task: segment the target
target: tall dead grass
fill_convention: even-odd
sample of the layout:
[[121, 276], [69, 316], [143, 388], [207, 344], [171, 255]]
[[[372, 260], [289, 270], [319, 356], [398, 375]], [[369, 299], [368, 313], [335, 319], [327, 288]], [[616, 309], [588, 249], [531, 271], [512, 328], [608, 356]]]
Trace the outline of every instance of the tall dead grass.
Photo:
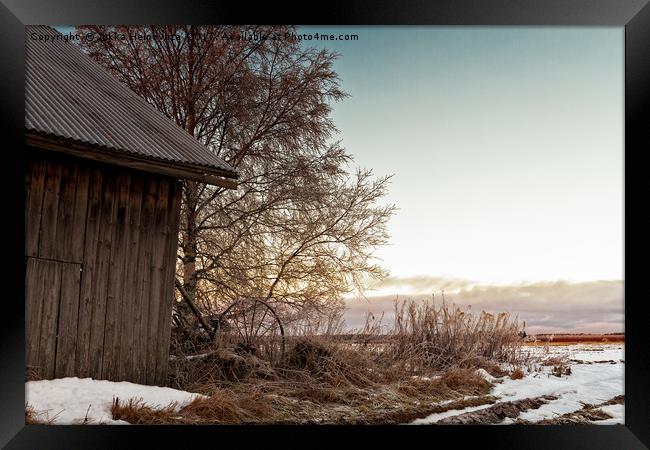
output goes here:
[[353, 422], [367, 420], [377, 424], [384, 417], [401, 417], [399, 410], [407, 411], [411, 414], [430, 409], [435, 402], [487, 396], [492, 385], [475, 372], [478, 367], [497, 377], [506, 376], [515, 367], [521, 367], [526, 356], [521, 351], [520, 325], [508, 314], [475, 313], [442, 303], [406, 301], [395, 305], [395, 322], [387, 331], [380, 319], [369, 317], [364, 328], [353, 333], [342, 333], [341, 317], [332, 317], [310, 324], [308, 320], [292, 320], [288, 327], [286, 351], [283, 359], [272, 364], [253, 354], [241, 354], [227, 348], [202, 348], [202, 355], [185, 355], [179, 352], [171, 360], [170, 383], [173, 387], [207, 395], [182, 409], [180, 417], [172, 420], [186, 423], [310, 423], [322, 420], [337, 423], [345, 417], [356, 417]]
[[[395, 304], [395, 317], [393, 326], [381, 347], [380, 360], [385, 364], [393, 364], [399, 366], [400, 370], [415, 374], [436, 370], [441, 371], [451, 367], [475, 367], [492, 366], [496, 363], [508, 363], [514, 365], [520, 365], [525, 356], [522, 350], [521, 339], [518, 334], [522, 330], [516, 318], [511, 317], [509, 313], [492, 314], [484, 311], [476, 314], [462, 308], [444, 303], [437, 306], [433, 301], [415, 302], [411, 300]], [[377, 324], [367, 323], [364, 329], [366, 333], [379, 329]]]
[[363, 329], [345, 335], [349, 339], [342, 339], [342, 319], [340, 315], [328, 316], [323, 321], [293, 320], [287, 338], [287, 350], [283, 360], [272, 364], [254, 355], [237, 354], [230, 349], [222, 348], [207, 349], [204, 354], [189, 356], [178, 351], [170, 362], [173, 386], [181, 388], [195, 387], [202, 384], [224, 385], [256, 379], [279, 381], [283, 379], [298, 380], [309, 379], [334, 385], [365, 386], [415, 375], [435, 374], [453, 367], [466, 368], [483, 368], [496, 377], [509, 372], [502, 369], [503, 365], [510, 365], [512, 369], [523, 366], [530, 355], [522, 346], [521, 327], [516, 318], [507, 313], [492, 314], [484, 311], [477, 314], [465, 309], [444, 303], [405, 301], [395, 305], [395, 314], [392, 326], [387, 332], [379, 319], [369, 316]]

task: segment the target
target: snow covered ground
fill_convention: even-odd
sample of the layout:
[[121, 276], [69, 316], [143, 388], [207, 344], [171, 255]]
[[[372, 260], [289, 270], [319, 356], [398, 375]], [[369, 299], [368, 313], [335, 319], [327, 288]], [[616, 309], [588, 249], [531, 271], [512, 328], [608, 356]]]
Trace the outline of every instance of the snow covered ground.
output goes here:
[[154, 407], [164, 407], [175, 401], [179, 408], [192, 401], [198, 394], [162, 387], [141, 385], [128, 382], [114, 382], [102, 380], [94, 380], [90, 378], [81, 379], [75, 377], [51, 380], [31, 381], [26, 383], [26, 404], [32, 407], [40, 421], [49, 422], [56, 424], [79, 424], [85, 422], [89, 424], [128, 424], [120, 420], [113, 420], [110, 410], [114, 396], [125, 401], [131, 398], [140, 398], [148, 405]]
[[[505, 419], [500, 424], [508, 424], [519, 419], [536, 422], [579, 410], [586, 404], [600, 404], [624, 393], [624, 346], [620, 344], [579, 344], [567, 346], [532, 347], [531, 351], [538, 353], [545, 358], [556, 356], [564, 356], [570, 359], [571, 374], [557, 377], [552, 374], [552, 366], [533, 366], [523, 379], [513, 380], [508, 377], [494, 378], [483, 370], [478, 370], [485, 378], [494, 383], [491, 394], [499, 398], [499, 402], [513, 401], [550, 395], [557, 397], [536, 409], [529, 409], [520, 413], [516, 419]], [[127, 422], [112, 419], [110, 408], [115, 397], [125, 401], [132, 398], [140, 399], [150, 407], [164, 407], [175, 401], [179, 409], [201, 395], [164, 387], [148, 386], [125, 382], [72, 378], [26, 382], [26, 404], [36, 412], [38, 420], [55, 424], [126, 424]], [[493, 406], [488, 404], [459, 410], [451, 410], [415, 420], [411, 424], [431, 424], [445, 418], [480, 410]], [[613, 418], [591, 422], [604, 425], [624, 423], [624, 405], [616, 404], [599, 407]]]
[[[570, 360], [571, 374], [558, 377], [551, 374], [552, 366], [540, 366], [528, 373], [524, 378], [516, 380], [504, 377], [501, 382], [497, 379], [491, 394], [499, 397], [501, 401], [511, 401], [550, 395], [558, 397], [537, 409], [532, 409], [523, 412], [516, 418], [536, 422], [579, 410], [586, 404], [600, 404], [624, 393], [624, 344], [579, 344], [566, 346], [534, 347], [530, 350], [546, 357], [566, 355]], [[416, 420], [412, 424], [432, 424], [444, 418], [487, 408], [492, 405], [484, 405], [460, 410], [447, 411]], [[624, 424], [624, 405], [610, 405], [600, 408], [614, 418], [592, 422], [596, 424]], [[505, 419], [502, 424], [512, 423], [513, 419]]]

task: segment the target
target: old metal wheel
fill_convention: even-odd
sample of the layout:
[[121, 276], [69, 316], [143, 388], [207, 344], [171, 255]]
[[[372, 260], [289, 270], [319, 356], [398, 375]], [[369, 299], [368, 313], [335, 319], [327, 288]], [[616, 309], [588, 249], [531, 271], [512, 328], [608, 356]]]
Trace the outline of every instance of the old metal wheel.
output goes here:
[[221, 314], [217, 323], [215, 338], [218, 345], [233, 349], [238, 354], [251, 354], [274, 364], [279, 362], [283, 359], [285, 350], [285, 338], [282, 323], [274, 309], [264, 300], [250, 298], [239, 300], [233, 303]]

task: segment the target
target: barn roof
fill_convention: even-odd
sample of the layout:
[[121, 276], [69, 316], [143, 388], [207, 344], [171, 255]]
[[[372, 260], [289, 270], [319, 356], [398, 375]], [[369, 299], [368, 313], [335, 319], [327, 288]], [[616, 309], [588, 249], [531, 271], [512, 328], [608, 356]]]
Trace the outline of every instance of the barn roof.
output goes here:
[[[238, 178], [234, 169], [188, 133], [111, 75], [103, 67], [81, 51], [77, 46], [62, 39], [60, 33], [48, 26], [26, 26], [25, 124], [28, 143], [53, 150], [66, 151], [81, 156], [134, 167], [145, 170], [218, 184], [220, 179], [230, 188], [234, 184], [221, 178]], [[60, 37], [46, 41], [34, 39], [38, 36]]]

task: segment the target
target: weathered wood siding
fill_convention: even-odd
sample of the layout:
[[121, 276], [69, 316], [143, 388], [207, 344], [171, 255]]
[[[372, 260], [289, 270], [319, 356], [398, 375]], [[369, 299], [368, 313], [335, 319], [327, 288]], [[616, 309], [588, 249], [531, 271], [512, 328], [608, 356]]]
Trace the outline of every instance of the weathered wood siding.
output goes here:
[[131, 381], [149, 384], [162, 384], [166, 381], [168, 361], [181, 188], [179, 182], [172, 178], [31, 149], [27, 158], [25, 195], [26, 323], [26, 365], [44, 378], [72, 376]]

